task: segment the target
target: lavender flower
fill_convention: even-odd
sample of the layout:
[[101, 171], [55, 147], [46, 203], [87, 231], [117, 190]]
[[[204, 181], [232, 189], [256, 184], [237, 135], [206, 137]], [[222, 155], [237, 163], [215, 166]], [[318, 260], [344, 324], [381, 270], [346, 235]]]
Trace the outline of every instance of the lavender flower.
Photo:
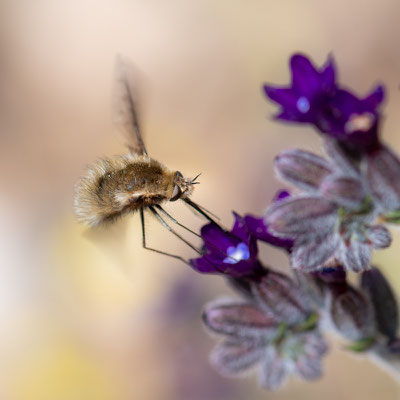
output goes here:
[[295, 54], [290, 61], [292, 80], [291, 86], [282, 88], [270, 85], [263, 85], [266, 95], [281, 106], [281, 111], [276, 115], [277, 119], [292, 122], [312, 124], [322, 133], [343, 142], [346, 146], [358, 152], [376, 147], [378, 143], [378, 128], [380, 115], [378, 109], [384, 98], [384, 89], [381, 85], [376, 88], [364, 99], [360, 99], [350, 92], [339, 87], [335, 80], [336, 73], [333, 58], [329, 57], [323, 68], [317, 69], [306, 56]]
[[235, 221], [234, 226], [230, 232], [225, 231], [215, 224], [211, 223], [202, 227], [201, 231], [201, 235], [204, 241], [204, 245], [205, 253], [202, 257], [190, 260], [192, 267], [197, 271], [203, 273], [220, 273], [238, 277], [252, 274], [261, 267], [257, 259], [258, 251], [256, 239], [247, 228], [244, 219], [234, 212]]
[[291, 261], [293, 268], [308, 272], [323, 268], [333, 262], [341, 264], [347, 269], [357, 272], [370, 268], [371, 249], [388, 247], [391, 242], [391, 235], [385, 226], [375, 223], [381, 209], [373, 199], [366, 180], [352, 159], [336, 145], [329, 141], [327, 144], [330, 161], [324, 159], [311, 153], [299, 150], [290, 150], [282, 152], [275, 160], [275, 167], [279, 176], [302, 189], [305, 193], [285, 199], [278, 203], [274, 203], [266, 212], [265, 223], [273, 234], [294, 240], [291, 256]]
[[204, 322], [211, 331], [224, 336], [226, 339], [216, 347], [211, 356], [212, 362], [221, 373], [228, 376], [236, 376], [258, 365], [259, 381], [262, 386], [272, 390], [277, 389], [282, 385], [289, 374], [294, 374], [306, 380], [313, 380], [319, 378], [322, 372], [321, 359], [327, 351], [327, 346], [317, 328], [317, 318], [315, 313], [308, 309], [308, 303], [302, 301], [301, 292], [291, 279], [273, 271], [268, 271], [257, 281], [253, 280], [250, 285], [252, 297], [248, 297], [246, 302], [236, 301], [213, 303], [208, 305], [203, 315]]
[[[261, 267], [261, 265], [257, 258], [258, 254], [257, 240], [259, 240], [288, 250], [292, 247], [293, 241], [289, 239], [278, 237], [271, 233], [268, 228], [264, 223], [264, 218], [255, 216], [248, 214], [244, 218], [233, 212], [235, 220], [234, 225], [230, 232], [225, 231], [215, 224], [211, 223], [202, 227], [201, 231], [201, 235], [204, 241], [205, 254], [201, 257], [189, 260], [192, 266], [196, 271], [203, 273], [220, 273], [235, 277], [240, 277], [253, 275], [257, 275]], [[286, 192], [281, 192], [278, 197], [277, 202], [290, 195]]]

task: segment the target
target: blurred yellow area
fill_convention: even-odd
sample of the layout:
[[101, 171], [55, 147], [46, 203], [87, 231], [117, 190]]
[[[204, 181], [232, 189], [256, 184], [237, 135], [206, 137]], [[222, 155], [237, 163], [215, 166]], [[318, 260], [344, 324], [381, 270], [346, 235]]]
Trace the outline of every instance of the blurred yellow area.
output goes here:
[[110, 375], [105, 369], [100, 367], [92, 360], [87, 357], [72, 344], [59, 338], [58, 341], [51, 342], [36, 355], [34, 359], [25, 362], [15, 379], [11, 384], [11, 398], [31, 400], [76, 399], [110, 400], [123, 399], [122, 394], [116, 382], [110, 379]]
[[[92, 231], [77, 224], [72, 210], [73, 186], [88, 164], [103, 156], [125, 152], [111, 121], [113, 71], [116, 54], [124, 54], [135, 65], [141, 122], [149, 155], [190, 177], [203, 173], [192, 198], [219, 216], [228, 227], [232, 222], [231, 212], [261, 214], [278, 188], [282, 187], [273, 174], [271, 166], [276, 152], [291, 146], [321, 152], [321, 141], [311, 128], [278, 124], [270, 118], [276, 108], [264, 99], [260, 89], [263, 82], [282, 84], [289, 80], [288, 59], [292, 53], [300, 51], [309, 54], [319, 66], [331, 52], [336, 60], [341, 82], [363, 96], [377, 82], [383, 82], [388, 90], [382, 136], [400, 153], [400, 104], [399, 1], [345, 0], [326, 2], [315, 0], [188, 1], [88, 0], [3, 0], [0, 4], [0, 165], [2, 189], [0, 200], [0, 400], [151, 400], [334, 399], [399, 399], [400, 393], [396, 382], [370, 362], [345, 354], [340, 343], [333, 342], [334, 350], [326, 362], [326, 374], [320, 382], [309, 384], [293, 380], [282, 391], [272, 394], [259, 389], [254, 378], [231, 380], [218, 376], [208, 363], [208, 355], [214, 344], [201, 325], [201, 309], [208, 300], [231, 293], [224, 282], [215, 277], [200, 276], [179, 263], [142, 249], [139, 215], [128, 216], [107, 228]], [[150, 246], [189, 258], [195, 254], [149, 216], [146, 224]], [[398, 256], [400, 236], [397, 231], [392, 248], [375, 253], [375, 260], [400, 292]], [[204, 223], [182, 204], [172, 204], [165, 207], [176, 219], [196, 230]], [[260, 250], [265, 264], [286, 270], [289, 262], [283, 253], [263, 245]]]

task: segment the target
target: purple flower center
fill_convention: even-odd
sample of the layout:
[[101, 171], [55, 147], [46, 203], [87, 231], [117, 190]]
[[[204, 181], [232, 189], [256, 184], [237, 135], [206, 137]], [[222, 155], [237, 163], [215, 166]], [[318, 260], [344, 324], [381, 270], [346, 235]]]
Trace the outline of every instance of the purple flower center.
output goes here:
[[349, 134], [355, 131], [357, 131], [368, 132], [372, 127], [375, 121], [375, 117], [372, 113], [368, 112], [366, 112], [362, 114], [352, 114], [349, 118], [344, 127], [345, 128], [345, 132]]
[[297, 100], [297, 101], [296, 105], [298, 109], [301, 113], [306, 113], [308, 112], [310, 108], [310, 104], [307, 98], [303, 96]]
[[228, 256], [222, 261], [225, 263], [231, 264], [235, 264], [243, 260], [247, 260], [250, 256], [250, 252], [248, 247], [245, 243], [241, 242], [236, 246], [229, 246], [226, 252]]

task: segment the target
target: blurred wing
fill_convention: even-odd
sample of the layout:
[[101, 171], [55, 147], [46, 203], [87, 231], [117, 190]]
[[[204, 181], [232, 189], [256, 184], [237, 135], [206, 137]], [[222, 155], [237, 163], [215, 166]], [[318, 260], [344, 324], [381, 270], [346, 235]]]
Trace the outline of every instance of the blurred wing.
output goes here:
[[132, 154], [147, 155], [147, 153], [141, 134], [140, 129], [133, 91], [133, 85], [132, 81], [133, 69], [129, 62], [120, 56], [116, 60], [116, 67], [115, 90], [114, 96], [115, 100], [114, 109], [114, 121], [121, 132], [124, 141], [129, 150]]

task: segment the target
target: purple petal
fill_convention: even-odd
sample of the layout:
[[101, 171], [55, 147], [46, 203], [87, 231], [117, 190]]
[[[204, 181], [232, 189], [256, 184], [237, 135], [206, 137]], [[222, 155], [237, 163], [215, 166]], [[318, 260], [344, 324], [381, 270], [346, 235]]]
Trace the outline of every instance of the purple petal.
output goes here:
[[251, 215], [246, 215], [244, 218], [246, 226], [251, 234], [258, 240], [260, 240], [275, 246], [287, 249], [291, 248], [294, 242], [290, 239], [281, 238], [274, 235], [268, 231], [268, 227], [264, 224], [264, 220], [261, 216], [261, 219]]
[[372, 112], [374, 112], [383, 101], [385, 96], [385, 90], [383, 85], [378, 85], [363, 101], [367, 109], [368, 109]]
[[337, 206], [319, 197], [301, 197], [299, 198], [291, 198], [272, 204], [266, 213], [264, 221], [272, 233], [284, 237], [289, 237], [294, 238], [302, 234], [312, 235], [332, 230], [337, 220]]
[[321, 82], [319, 73], [308, 58], [300, 54], [296, 54], [291, 57], [290, 66], [292, 74], [292, 85], [294, 90], [298, 93], [306, 96], [307, 97], [312, 96], [316, 92], [321, 89]]
[[208, 256], [189, 260], [190, 263], [192, 268], [196, 271], [200, 273], [211, 274], [216, 273], [214, 274], [219, 274], [224, 272], [224, 271], [221, 267], [221, 260], [219, 260], [213, 259], [210, 255], [206, 255]]
[[337, 176], [331, 175], [322, 182], [321, 188], [321, 192], [324, 198], [334, 202], [339, 205], [352, 210], [359, 210], [362, 206], [366, 195], [361, 181], [347, 176]]
[[302, 243], [296, 244], [295, 245], [291, 255], [291, 264], [294, 269], [297, 269], [303, 272], [311, 272], [323, 268], [325, 263], [334, 256], [339, 246], [339, 239], [336, 233], [332, 232], [328, 232], [327, 234], [315, 235], [314, 237], [310, 237], [308, 241]]
[[273, 202], [276, 202], [284, 199], [288, 197], [290, 197], [290, 192], [289, 192], [286, 190], [279, 190], [275, 195], [273, 199]]
[[376, 268], [371, 268], [373, 269], [363, 272], [361, 284], [363, 289], [367, 294], [373, 306], [377, 327], [380, 333], [381, 333], [391, 340], [395, 339], [399, 323], [399, 312], [396, 297], [388, 281], [380, 271]]
[[243, 217], [242, 217], [234, 211], [233, 214], [235, 220], [234, 225], [231, 231], [231, 233], [239, 238], [244, 242], [247, 242], [249, 237], [249, 233]]
[[266, 388], [270, 390], [276, 390], [280, 388], [284, 383], [287, 377], [288, 373], [287, 369], [283, 360], [279, 355], [276, 349], [272, 346], [267, 346], [269, 347], [265, 350], [265, 354], [260, 367], [259, 376], [259, 382], [261, 386]]
[[206, 325], [212, 330], [217, 333], [245, 338], [257, 338], [272, 339], [276, 334], [278, 323], [272, 315], [251, 304], [235, 303], [229, 304], [209, 304], [206, 308], [203, 314], [203, 319]]
[[390, 246], [392, 241], [392, 237], [389, 231], [385, 226], [381, 225], [373, 225], [367, 229], [365, 233], [367, 238], [375, 249], [379, 249], [386, 248]]
[[370, 267], [371, 249], [369, 244], [359, 240], [353, 237], [346, 244], [343, 240], [340, 247], [340, 258], [343, 264], [346, 269], [351, 270], [355, 272], [360, 272], [369, 269]]
[[335, 92], [335, 95], [332, 99], [329, 105], [334, 113], [334, 117], [338, 120], [336, 121], [346, 122], [351, 114], [360, 114], [366, 111], [361, 100], [357, 98], [354, 94], [346, 90], [340, 89]]
[[281, 110], [274, 117], [274, 119], [282, 120], [290, 122], [310, 122], [308, 110], [310, 109], [310, 105], [309, 100], [304, 97], [297, 94], [290, 88], [282, 88], [264, 85], [264, 90], [266, 94], [271, 100], [276, 102], [281, 106]]
[[298, 112], [297, 108], [297, 106], [295, 111], [290, 111], [290, 109], [285, 109], [274, 116], [273, 117], [274, 120], [289, 122], [295, 123], [310, 122], [308, 119], [306, 119], [304, 115]]
[[322, 70], [320, 73], [320, 77], [322, 85], [325, 89], [329, 89], [334, 87], [335, 83], [335, 64], [334, 60], [332, 56], [329, 56], [325, 64], [322, 68]]
[[286, 180], [304, 190], [309, 191], [316, 191], [323, 179], [332, 172], [332, 170], [328, 162], [322, 158], [312, 153], [300, 150], [288, 150], [280, 153], [275, 159], [274, 166], [278, 174], [282, 179]]
[[262, 359], [265, 351], [265, 346], [260, 342], [240, 340], [230, 340], [218, 345], [211, 354], [211, 361], [221, 374], [229, 376], [234, 376], [243, 372], [254, 366], [256, 364]]
[[370, 189], [374, 196], [385, 210], [390, 211], [394, 211], [400, 209], [400, 160], [397, 155], [388, 148], [383, 145], [380, 149], [367, 155], [366, 160], [366, 173]]
[[288, 109], [295, 113], [298, 113], [297, 105], [298, 97], [291, 88], [280, 88], [267, 85], [264, 85], [264, 90], [267, 96], [272, 100], [281, 105], [284, 109]]
[[202, 257], [194, 259], [189, 260], [192, 268], [200, 273], [213, 274], [213, 273], [222, 274], [233, 277], [242, 277], [252, 275], [259, 268], [259, 264], [256, 259], [257, 253], [252, 252], [254, 256], [248, 260], [239, 261], [236, 263], [224, 262], [228, 255], [223, 259], [216, 258], [214, 255], [206, 255]]
[[[220, 227], [213, 223], [205, 225], [201, 228], [201, 235], [204, 241], [205, 246], [207, 250], [211, 253], [221, 253], [221, 252], [226, 253], [227, 248], [231, 246], [235, 245], [240, 241], [235, 239], [228, 233], [223, 231]], [[222, 250], [220, 252], [216, 249]]]

